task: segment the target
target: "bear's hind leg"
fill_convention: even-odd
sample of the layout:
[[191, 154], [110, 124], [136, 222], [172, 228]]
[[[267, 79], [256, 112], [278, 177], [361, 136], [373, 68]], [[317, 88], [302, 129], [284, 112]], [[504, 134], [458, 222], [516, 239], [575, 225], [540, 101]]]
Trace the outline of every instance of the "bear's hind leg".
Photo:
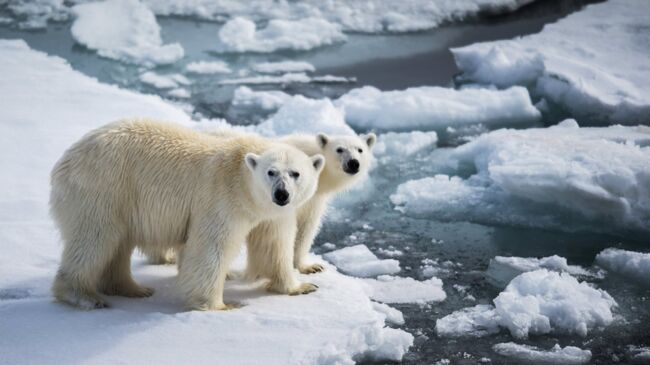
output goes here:
[[133, 245], [122, 243], [117, 252], [104, 270], [99, 285], [100, 291], [107, 295], [112, 295], [137, 298], [148, 297], [154, 293], [153, 289], [138, 285], [133, 279], [131, 271], [131, 257], [134, 249]]

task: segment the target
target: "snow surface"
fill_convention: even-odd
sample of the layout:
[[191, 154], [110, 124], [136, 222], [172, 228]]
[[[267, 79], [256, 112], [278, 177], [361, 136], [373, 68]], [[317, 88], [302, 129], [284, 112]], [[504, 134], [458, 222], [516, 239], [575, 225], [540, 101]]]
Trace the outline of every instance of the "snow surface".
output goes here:
[[596, 264], [610, 272], [632, 278], [636, 280], [641, 284], [646, 286], [650, 286], [650, 253], [644, 253], [624, 250], [613, 248], [608, 248], [597, 255], [596, 260]]
[[140, 116], [173, 121], [189, 126], [194, 125], [186, 114], [158, 97], [139, 94], [101, 83], [73, 70], [64, 60], [31, 50], [23, 41], [0, 40], [0, 68], [5, 74], [0, 80], [0, 97], [5, 104], [0, 113], [0, 139], [0, 163], [6, 174], [0, 184], [4, 193], [0, 203], [0, 248], [4, 254], [0, 258], [0, 333], [12, 335], [0, 337], [1, 360], [11, 364], [24, 362], [27, 353], [33, 363], [62, 363], [91, 362], [97, 364], [154, 362], [164, 364], [181, 363], [191, 358], [198, 363], [259, 363], [296, 364], [337, 363], [348, 364], [365, 359], [399, 361], [413, 342], [413, 336], [399, 329], [386, 328], [387, 315], [397, 322], [397, 314], [384, 308], [378, 311], [366, 293], [367, 287], [361, 280], [341, 275], [331, 266], [324, 273], [304, 278], [319, 285], [319, 290], [309, 295], [294, 297], [267, 293], [260, 285], [231, 281], [227, 283], [225, 297], [243, 304], [243, 308], [225, 312], [185, 312], [182, 299], [174, 290], [175, 269], [171, 266], [147, 266], [142, 259], [136, 259], [132, 267], [137, 281], [158, 290], [153, 297], [145, 299], [110, 298], [111, 309], [84, 312], [53, 302], [49, 289], [58, 264], [61, 247], [55, 227], [48, 215], [49, 173], [56, 160], [67, 147], [91, 129], [123, 117]]
[[287, 60], [289, 61], [271, 62], [266, 62], [255, 64], [252, 67], [253, 70], [260, 73], [286, 73], [307, 72], [311, 72], [315, 71], [315, 67], [311, 64], [307, 62], [303, 61], [295, 61]]
[[591, 276], [590, 272], [579, 266], [575, 265], [568, 265], [566, 258], [555, 255], [547, 257], [539, 258], [507, 257], [497, 256], [491, 259], [486, 273], [487, 281], [498, 287], [505, 288], [512, 279], [524, 272], [532, 271], [540, 269], [546, 269], [561, 272], [567, 272], [573, 275]]
[[[385, 303], [415, 303], [438, 302], [446, 299], [446, 294], [442, 288], [443, 282], [439, 279], [435, 277], [424, 281], [419, 281], [409, 277], [399, 277], [388, 275], [381, 275], [375, 279], [364, 279], [364, 282], [367, 286], [367, 293], [373, 299]], [[359, 270], [364, 270], [363, 274], [367, 273], [364, 268]]]
[[297, 2], [291, 1], [255, 0], [244, 2], [236, 0], [144, 0], [159, 15], [181, 15], [196, 16], [213, 20], [222, 19], [223, 15], [242, 16], [257, 20], [282, 19], [301, 19], [305, 17], [319, 17], [339, 25], [346, 31], [369, 32], [408, 32], [434, 28], [446, 22], [461, 20], [483, 13], [495, 14], [513, 11], [533, 0], [466, 0], [462, 1], [430, 0], [412, 0], [390, 1], [380, 0], [358, 1], [334, 0], [325, 1], [317, 0], [309, 0]]
[[[575, 119], [606, 124], [619, 123], [628, 124], [650, 123], [650, 76], [647, 59], [650, 48], [650, 32], [646, 32], [650, 19], [650, 2], [643, 0], [617, 0], [591, 5], [570, 15], [554, 24], [546, 25], [541, 33], [510, 40], [476, 44], [452, 50], [463, 79], [468, 81], [507, 87], [514, 85], [524, 85], [530, 87], [535, 95], [570, 112]], [[608, 39], [603, 43], [603, 34]]]
[[372, 277], [384, 274], [393, 274], [400, 271], [399, 261], [392, 259], [380, 259], [368, 249], [368, 247], [362, 244], [352, 246], [329, 252], [323, 255], [323, 258], [335, 265], [338, 269], [347, 274], [359, 277]]
[[530, 126], [540, 119], [540, 113], [533, 105], [526, 89], [522, 87], [515, 87], [505, 90], [499, 90], [471, 88], [459, 90], [440, 87], [417, 87], [396, 91], [383, 91], [371, 86], [366, 86], [349, 91], [337, 100], [335, 104], [345, 109], [347, 122], [355, 128], [400, 131], [406, 131], [415, 129], [441, 131], [450, 126], [459, 127], [480, 124], [489, 125], [494, 128], [508, 126]]
[[481, 336], [496, 333], [499, 327], [508, 329], [513, 337], [520, 339], [526, 338], [530, 335], [536, 335], [552, 333], [575, 334], [585, 337], [590, 329], [609, 325], [613, 320], [612, 308], [616, 306], [614, 299], [605, 291], [593, 288], [585, 282], [580, 282], [569, 274], [540, 269], [518, 275], [494, 300], [494, 307], [487, 305], [479, 305], [461, 310], [437, 320], [436, 331], [440, 336], [454, 337], [469, 336]]
[[169, 64], [175, 62], [184, 56], [184, 50], [179, 43], [163, 45], [160, 33], [160, 28], [154, 15], [149, 8], [138, 0], [108, 0], [101, 2], [95, 2], [77, 5], [71, 9], [76, 17], [71, 29], [72, 36], [79, 43], [89, 48], [97, 51], [100, 56], [127, 62], [150, 66], [160, 64]]
[[591, 351], [572, 346], [567, 346], [563, 348], [557, 344], [549, 350], [542, 350], [537, 347], [510, 342], [508, 343], [501, 343], [493, 345], [493, 350], [501, 355], [509, 358], [519, 363], [545, 365], [563, 364], [564, 365], [578, 365], [588, 363], [592, 356]]
[[[465, 179], [458, 176], [440, 175], [404, 182], [390, 199], [403, 212], [420, 216], [434, 216], [441, 219], [468, 220], [487, 223], [560, 229], [584, 229], [615, 232], [626, 230], [648, 231], [650, 219], [650, 128], [642, 126], [634, 127], [613, 126], [605, 128], [579, 128], [575, 121], [567, 120], [559, 125], [547, 128], [520, 130], [499, 130], [485, 134], [455, 149], [446, 157], [450, 166], [456, 166], [459, 175], [472, 171], [471, 176]], [[567, 226], [563, 217], [569, 215], [575, 224]], [[585, 222], [580, 226], [579, 217]]]
[[195, 62], [192, 62], [186, 65], [186, 70], [191, 73], [202, 74], [228, 73], [232, 72], [227, 63], [222, 61], [199, 61]]
[[258, 29], [254, 21], [241, 17], [237, 17], [228, 21], [219, 31], [219, 42], [217, 50], [221, 52], [250, 52], [269, 53], [281, 50], [297, 50], [304, 51], [323, 46], [332, 44], [346, 40], [346, 36], [342, 33], [339, 26], [320, 18], [305, 18], [297, 20], [287, 20], [271, 19], [264, 29]]

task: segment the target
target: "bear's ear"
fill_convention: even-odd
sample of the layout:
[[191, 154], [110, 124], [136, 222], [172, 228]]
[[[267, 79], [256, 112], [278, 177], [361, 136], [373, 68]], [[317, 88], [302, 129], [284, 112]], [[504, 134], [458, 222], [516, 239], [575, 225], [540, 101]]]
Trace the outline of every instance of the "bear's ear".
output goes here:
[[319, 133], [316, 138], [317, 138], [318, 145], [322, 148], [324, 148], [327, 144], [329, 141], [329, 139], [327, 135], [323, 133]]
[[317, 174], [321, 172], [323, 168], [325, 163], [325, 159], [323, 155], [319, 154], [310, 157], [313, 166], [317, 172]]
[[258, 163], [259, 156], [253, 153], [247, 153], [245, 156], [245, 162], [251, 171], [254, 171]]
[[376, 141], [376, 135], [373, 133], [368, 133], [370, 134], [364, 135], [362, 136], [369, 148], [372, 149]]

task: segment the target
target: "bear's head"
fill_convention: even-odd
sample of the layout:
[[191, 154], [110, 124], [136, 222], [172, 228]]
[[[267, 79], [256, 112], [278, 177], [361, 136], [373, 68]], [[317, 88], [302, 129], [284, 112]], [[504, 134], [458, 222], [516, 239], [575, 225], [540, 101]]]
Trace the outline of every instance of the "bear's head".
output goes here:
[[372, 158], [372, 150], [376, 141], [376, 135], [373, 133], [357, 136], [331, 136], [321, 133], [316, 136], [317, 142], [321, 149], [323, 155], [325, 156], [326, 164], [325, 168], [328, 174], [338, 181], [350, 184], [355, 180], [363, 176], [368, 172]]
[[278, 145], [267, 150], [260, 155], [248, 152], [245, 156], [245, 163], [252, 173], [253, 179], [253, 195], [259, 204], [273, 212], [280, 208], [286, 210], [300, 206], [313, 196], [316, 190], [320, 174], [325, 164], [325, 159], [320, 153], [310, 157], [296, 148], [286, 145]]

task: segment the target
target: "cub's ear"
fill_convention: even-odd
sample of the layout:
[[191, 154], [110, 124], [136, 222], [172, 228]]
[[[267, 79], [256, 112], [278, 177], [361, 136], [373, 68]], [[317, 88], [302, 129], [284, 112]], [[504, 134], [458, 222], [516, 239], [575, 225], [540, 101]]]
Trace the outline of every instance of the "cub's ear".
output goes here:
[[366, 143], [369, 148], [372, 149], [376, 141], [376, 136], [374, 133], [371, 133], [361, 136], [362, 138]]
[[258, 160], [260, 156], [257, 155], [253, 153], [247, 153], [245, 156], [245, 162], [251, 171], [254, 171], [258, 164]]
[[319, 154], [310, 157], [313, 166], [317, 172], [317, 174], [321, 172], [323, 168], [325, 163], [325, 159], [323, 155]]
[[324, 148], [327, 144], [329, 141], [329, 139], [327, 135], [323, 133], [319, 133], [316, 138], [317, 138], [318, 145], [322, 148]]

